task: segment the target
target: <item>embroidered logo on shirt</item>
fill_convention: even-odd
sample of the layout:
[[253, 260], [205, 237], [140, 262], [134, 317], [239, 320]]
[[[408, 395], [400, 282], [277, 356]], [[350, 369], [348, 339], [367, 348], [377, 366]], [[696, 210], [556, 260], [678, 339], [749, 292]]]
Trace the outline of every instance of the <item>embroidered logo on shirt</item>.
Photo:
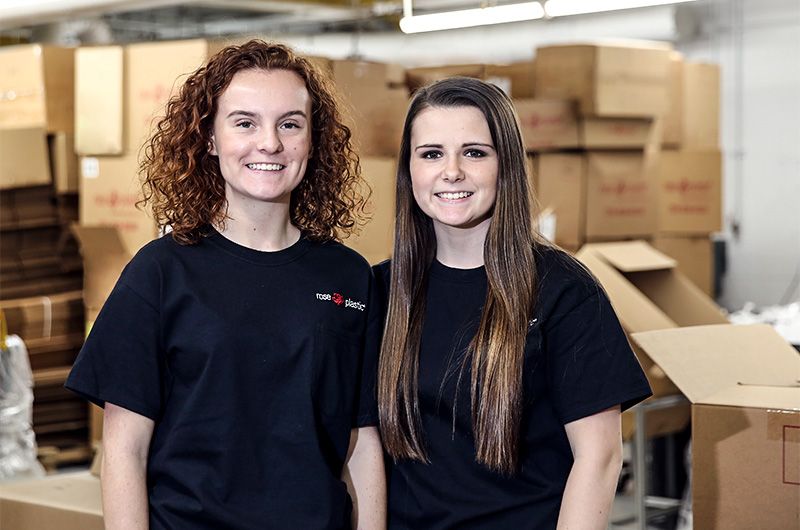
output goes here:
[[530, 320], [529, 319], [528, 326], [531, 327], [536, 323], [538, 319], [536, 318], [534, 318]]
[[316, 299], [323, 301], [333, 301], [338, 307], [344, 305], [345, 308], [352, 308], [360, 311], [364, 311], [366, 307], [365, 303], [343, 297], [340, 293], [316, 293]]

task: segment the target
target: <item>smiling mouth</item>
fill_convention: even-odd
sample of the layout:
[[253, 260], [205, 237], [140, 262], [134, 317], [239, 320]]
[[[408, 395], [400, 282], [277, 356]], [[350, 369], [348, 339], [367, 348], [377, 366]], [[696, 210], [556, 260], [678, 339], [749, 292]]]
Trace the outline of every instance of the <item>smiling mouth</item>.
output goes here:
[[465, 191], [461, 192], [446, 192], [434, 193], [437, 197], [448, 200], [453, 200], [462, 199], [473, 195], [473, 192], [468, 192]]
[[280, 164], [252, 163], [254, 164], [247, 164], [247, 167], [253, 170], [266, 171], [277, 171], [281, 170], [285, 168], [285, 166]]

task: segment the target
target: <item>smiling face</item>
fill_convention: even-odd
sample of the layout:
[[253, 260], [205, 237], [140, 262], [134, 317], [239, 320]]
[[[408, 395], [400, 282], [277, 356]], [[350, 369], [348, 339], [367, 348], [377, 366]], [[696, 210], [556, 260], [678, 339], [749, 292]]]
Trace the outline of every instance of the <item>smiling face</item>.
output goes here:
[[286, 70], [244, 70], [235, 74], [226, 90], [219, 97], [213, 124], [210, 153], [218, 157], [221, 172], [224, 179], [229, 214], [234, 217], [238, 210], [273, 204], [288, 205], [292, 191], [301, 181], [305, 173], [311, 148], [311, 99], [303, 81], [296, 73]]
[[414, 198], [422, 211], [432, 219], [437, 233], [461, 229], [476, 229], [484, 234], [488, 228], [496, 198], [498, 171], [498, 159], [487, 121], [482, 112], [473, 106], [458, 107], [430, 107], [420, 112], [413, 121], [410, 138], [410, 172]]

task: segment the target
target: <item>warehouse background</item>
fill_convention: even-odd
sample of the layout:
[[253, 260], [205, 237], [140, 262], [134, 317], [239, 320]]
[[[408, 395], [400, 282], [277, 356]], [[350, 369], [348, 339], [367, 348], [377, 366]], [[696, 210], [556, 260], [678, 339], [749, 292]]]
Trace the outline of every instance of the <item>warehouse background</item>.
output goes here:
[[[656, 407], [645, 422], [628, 410], [623, 418], [623, 437], [643, 436], [652, 452], [648, 493], [677, 498], [683, 491], [682, 451], [689, 434], [690, 410], [682, 394], [696, 404], [697, 397], [673, 362], [669, 333], [641, 345], [636, 337], [657, 330], [744, 321], [735, 312], [751, 301], [756, 308], [800, 306], [800, 11], [798, 0], [700, 0], [692, 3], [413, 35], [398, 32], [401, 3], [380, 1], [160, 0], [4, 0], [0, 6], [0, 44], [42, 43], [0, 47], [0, 306], [10, 334], [24, 339], [35, 388], [28, 412], [38, 445], [37, 458], [49, 471], [88, 459], [100, 446], [102, 412], [63, 388], [63, 382], [93, 320], [123, 266], [135, 250], [158, 234], [152, 219], [135, 209], [137, 152], [175, 82], [224, 44], [255, 36], [288, 42], [311, 56], [330, 74], [354, 112], [353, 132], [361, 150], [363, 173], [374, 185], [375, 216], [362, 237], [346, 241], [374, 263], [390, 256], [393, 213], [394, 169], [402, 122], [411, 89], [446, 75], [471, 75], [496, 82], [514, 97], [541, 202], [555, 214], [544, 223], [553, 238], [590, 268], [607, 290], [654, 388]], [[781, 384], [800, 362], [794, 349], [765, 326], [739, 331], [728, 325], [690, 341], [704, 350], [690, 376], [713, 381], [720, 375]], [[703, 494], [731, 505], [783, 506], [767, 487], [756, 493], [736, 489], [769, 466], [746, 467], [736, 450], [721, 456], [721, 469], [746, 473], [746, 481], [729, 480], [719, 492], [706, 483]], [[717, 440], [745, 440], [762, 454], [782, 455], [757, 427], [740, 434], [741, 422], [725, 419], [711, 432], [692, 432], [700, 461], [708, 461]], [[476, 7], [474, 0], [414, 0], [415, 14], [428, 10]], [[737, 403], [720, 409], [763, 417], [763, 405]], [[564, 82], [577, 70], [581, 72], [583, 94], [565, 94]], [[797, 409], [794, 393], [789, 401], [769, 401], [770, 412]], [[794, 500], [772, 515], [798, 518]], [[99, 501], [96, 481], [83, 484], [90, 502]], [[52, 491], [32, 486], [31, 497], [49, 497]], [[613, 90], [601, 93], [592, 80], [602, 78]], [[91, 513], [95, 524], [102, 523], [98, 504]], [[765, 310], [761, 320], [782, 328]], [[0, 509], [11, 490], [0, 488]], [[784, 466], [794, 473], [799, 467], [783, 458]], [[642, 506], [645, 479], [636, 493]], [[792, 343], [800, 350], [796, 324]]]
[[[396, 63], [406, 67], [448, 64], [517, 62], [531, 59], [537, 46], [567, 42], [586, 42], [610, 37], [670, 41], [688, 60], [712, 62], [720, 67], [721, 108], [720, 145], [723, 155], [723, 231], [714, 238], [725, 243], [724, 273], [717, 301], [731, 312], [739, 309], [749, 300], [759, 307], [796, 301], [800, 279], [800, 145], [800, 4], [795, 0], [707, 0], [686, 4], [405, 36], [396, 29], [399, 3], [332, 3], [239, 1], [233, 2], [177, 2], [169, 0], [144, 2], [75, 0], [68, 11], [48, 10], [47, 3], [23, 2], [29, 6], [15, 8], [12, 1], [0, 8], [0, 32], [6, 42], [20, 39], [70, 45], [204, 37], [209, 38], [260, 34], [289, 42], [307, 53], [334, 58], [352, 57]], [[416, 10], [444, 3], [431, 0], [414, 3]]]

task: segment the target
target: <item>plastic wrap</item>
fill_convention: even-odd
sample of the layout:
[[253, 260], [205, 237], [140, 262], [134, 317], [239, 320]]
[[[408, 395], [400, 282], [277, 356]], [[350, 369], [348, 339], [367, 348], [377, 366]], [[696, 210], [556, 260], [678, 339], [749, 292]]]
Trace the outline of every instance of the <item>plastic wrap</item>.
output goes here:
[[46, 472], [37, 458], [35, 435], [32, 427], [33, 381], [27, 350], [23, 341], [17, 335], [8, 335], [5, 340], [5, 348], [0, 348], [0, 481], [21, 478], [42, 477]]

